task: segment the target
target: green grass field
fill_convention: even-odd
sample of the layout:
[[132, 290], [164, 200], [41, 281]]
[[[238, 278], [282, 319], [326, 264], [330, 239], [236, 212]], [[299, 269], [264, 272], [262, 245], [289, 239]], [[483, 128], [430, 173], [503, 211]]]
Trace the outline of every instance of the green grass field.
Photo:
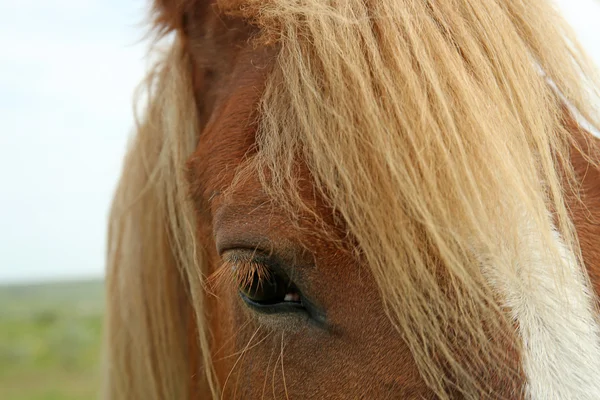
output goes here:
[[102, 281], [89, 281], [28, 285], [0, 286], [0, 400], [87, 400], [97, 398], [100, 384], [100, 366], [101, 330], [104, 301]]

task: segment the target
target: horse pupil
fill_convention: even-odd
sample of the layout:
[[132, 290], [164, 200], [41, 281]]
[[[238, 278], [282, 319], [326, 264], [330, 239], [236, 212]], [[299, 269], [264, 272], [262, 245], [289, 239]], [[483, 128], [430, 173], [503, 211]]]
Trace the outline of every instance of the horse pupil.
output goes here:
[[248, 286], [239, 288], [247, 298], [258, 303], [273, 303], [282, 302], [285, 296], [285, 286], [281, 278], [274, 274], [272, 274], [269, 278], [261, 280], [255, 275], [253, 278], [252, 283]]

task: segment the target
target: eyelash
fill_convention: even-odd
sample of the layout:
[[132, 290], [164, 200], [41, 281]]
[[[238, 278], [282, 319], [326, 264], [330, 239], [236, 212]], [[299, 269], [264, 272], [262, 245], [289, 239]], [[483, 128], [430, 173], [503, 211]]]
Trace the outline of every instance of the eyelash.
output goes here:
[[214, 286], [218, 286], [226, 284], [234, 284], [239, 286], [252, 284], [251, 283], [257, 274], [259, 281], [263, 282], [271, 276], [272, 272], [265, 264], [253, 259], [249, 257], [242, 257], [234, 255], [224, 256], [222, 265], [207, 279]]

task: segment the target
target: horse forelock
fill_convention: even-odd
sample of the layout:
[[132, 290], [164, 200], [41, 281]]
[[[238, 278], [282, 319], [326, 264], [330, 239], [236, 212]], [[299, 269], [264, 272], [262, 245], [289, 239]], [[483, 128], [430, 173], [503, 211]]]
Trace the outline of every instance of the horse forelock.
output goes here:
[[[460, 392], [467, 398], [521, 397], [523, 388], [533, 400], [554, 397], [593, 398], [600, 392], [593, 378], [599, 353], [594, 297], [584, 273], [564, 194], [575, 178], [568, 164], [571, 138], [563, 123], [564, 110], [548, 80], [582, 114], [597, 124], [584, 96], [577, 70], [567, 62], [557, 65], [556, 60], [574, 57], [564, 36], [565, 27], [546, 2], [452, 1], [428, 2], [405, 0], [328, 2], [284, 0], [255, 1], [220, 0], [217, 5], [224, 14], [242, 16], [262, 29], [266, 43], [278, 45], [278, 54], [261, 100], [255, 164], [267, 192], [294, 212], [307, 206], [299, 203], [292, 172], [298, 155], [302, 156], [321, 196], [341, 217], [378, 283], [391, 319], [408, 344], [426, 382], [443, 399]], [[182, 12], [198, 6], [198, 1], [174, 1], [175, 9], [165, 0], [156, 4], [174, 11], [156, 22], [171, 29], [184, 29]], [[181, 126], [172, 130], [172, 143], [183, 140], [176, 136]], [[179, 97], [175, 103], [163, 107], [187, 107]], [[184, 201], [178, 196], [167, 213], [175, 213], [173, 205]], [[574, 301], [558, 301], [564, 293]], [[180, 246], [179, 252], [188, 253], [190, 246]], [[557, 368], [544, 369], [544, 363], [553, 363]], [[518, 282], [525, 275], [530, 287]]]
[[[454, 384], [466, 395], [495, 397], [493, 380], [519, 382], [522, 369], [534, 388], [527, 392], [535, 399], [560, 393], [538, 390], [542, 359], [531, 355], [545, 349], [529, 346], [545, 334], [540, 326], [511, 333], [513, 323], [524, 327], [537, 318], [547, 318], [565, 304], [545, 304], [552, 311], [534, 316], [525, 312], [502, 320], [500, 309], [515, 304], [512, 287], [497, 288], [483, 273], [473, 248], [490, 255], [488, 267], [511, 279], [524, 271], [533, 276], [543, 274], [564, 291], [589, 292], [588, 280], [571, 270], [583, 268], [564, 198], [575, 178], [568, 162], [571, 146], [578, 147], [564, 124], [563, 105], [548, 79], [552, 80], [561, 96], [570, 92], [568, 101], [593, 120], [594, 112], [586, 103], [580, 79], [568, 63], [557, 65], [555, 59], [572, 59], [562, 21], [544, 1], [525, 7], [520, 2], [472, 1], [423, 2], [419, 1], [335, 2], [277, 0], [251, 3], [252, 17], [282, 49], [262, 100], [263, 114], [258, 136], [258, 161], [271, 172], [262, 182], [282, 202], [294, 202], [292, 178], [284, 171], [292, 171], [295, 156], [302, 154], [323, 197], [341, 214], [377, 280], [395, 324], [409, 344], [425, 378], [442, 398]], [[591, 325], [587, 331], [567, 330], [564, 335], [588, 344], [588, 351], [597, 351], [598, 335]], [[586, 324], [596, 324], [593, 295], [580, 301], [588, 305], [573, 312]], [[529, 262], [532, 253], [538, 253], [540, 244], [547, 250], [541, 261]], [[581, 388], [595, 395], [598, 390], [589, 378]], [[547, 291], [532, 292], [531, 302], [542, 301]], [[561, 382], [569, 375], [554, 371], [551, 378]], [[519, 246], [525, 231], [537, 237]], [[594, 374], [589, 362], [577, 374]], [[577, 352], [570, 352], [571, 363], [578, 363]], [[433, 360], [431, 353], [443, 354], [442, 359]], [[461, 338], [446, 334], [453, 331], [461, 332]], [[565, 264], [564, 252], [573, 255]], [[554, 26], [549, 30], [539, 30], [539, 26]], [[554, 240], [557, 228], [562, 241]], [[463, 339], [465, 348], [457, 349]]]

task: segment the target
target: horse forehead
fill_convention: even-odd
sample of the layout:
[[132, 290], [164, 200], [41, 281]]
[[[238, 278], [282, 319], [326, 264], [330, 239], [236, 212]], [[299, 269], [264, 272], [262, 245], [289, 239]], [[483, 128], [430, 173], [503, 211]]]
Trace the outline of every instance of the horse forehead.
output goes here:
[[272, 61], [272, 52], [268, 49], [257, 49], [250, 47], [239, 52], [231, 77], [228, 81], [215, 83], [219, 88], [219, 96], [205, 126], [201, 127], [201, 131], [196, 149], [191, 159], [190, 167], [194, 176], [194, 184], [204, 185], [204, 192], [209, 193], [222, 190], [230, 183], [236, 170], [249, 150], [255, 142], [257, 110], [267, 77], [269, 66]]

